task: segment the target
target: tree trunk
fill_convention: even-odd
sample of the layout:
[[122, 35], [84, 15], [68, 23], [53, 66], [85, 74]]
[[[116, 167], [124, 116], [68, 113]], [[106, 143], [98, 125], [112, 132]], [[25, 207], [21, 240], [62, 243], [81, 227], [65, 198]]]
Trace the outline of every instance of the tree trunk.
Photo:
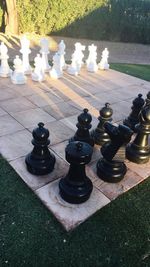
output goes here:
[[17, 11], [16, 0], [4, 0], [6, 1], [6, 5], [5, 20], [5, 33], [8, 34], [17, 34], [19, 33], [18, 22], [18, 16]]

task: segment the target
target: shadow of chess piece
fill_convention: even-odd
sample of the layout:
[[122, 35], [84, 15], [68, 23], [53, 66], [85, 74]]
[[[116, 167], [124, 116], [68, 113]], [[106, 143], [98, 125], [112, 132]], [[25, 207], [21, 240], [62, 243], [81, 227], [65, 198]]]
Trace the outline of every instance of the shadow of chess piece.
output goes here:
[[28, 171], [33, 174], [36, 175], [44, 175], [49, 173], [53, 171], [55, 163], [55, 156], [49, 152], [48, 145], [50, 144], [50, 140], [48, 139], [49, 135], [49, 133], [48, 129], [44, 128], [44, 125], [41, 121], [38, 125], [38, 128], [35, 128], [32, 133], [33, 137], [32, 143], [34, 147], [31, 153], [28, 154], [25, 159], [25, 162], [27, 166]]
[[91, 125], [92, 117], [88, 112], [88, 109], [85, 108], [82, 113], [78, 116], [78, 123], [76, 125], [78, 129], [74, 136], [75, 137], [73, 137], [69, 140], [70, 142], [74, 141], [78, 141], [85, 142], [91, 145], [92, 146], [94, 146], [94, 141], [93, 137], [90, 136], [89, 129], [93, 126]]
[[106, 143], [101, 147], [101, 151], [103, 158], [100, 159], [97, 163], [97, 175], [103, 180], [107, 182], [114, 183], [118, 182], [123, 179], [124, 175], [125, 175], [127, 170], [126, 166], [123, 161], [113, 159], [120, 147], [129, 142], [133, 133], [131, 129], [126, 126], [122, 125], [117, 126], [113, 126], [110, 122], [106, 122], [105, 125], [106, 132], [109, 134], [111, 142]]
[[102, 145], [107, 142], [110, 141], [110, 138], [108, 134], [105, 130], [104, 124], [109, 121], [110, 122], [112, 121], [112, 117], [113, 111], [110, 107], [110, 105], [111, 104], [107, 103], [106, 102], [105, 107], [103, 107], [99, 112], [100, 116], [98, 118], [99, 122], [96, 128], [97, 129], [95, 129], [91, 132], [91, 136], [92, 136], [95, 142], [95, 144]]
[[89, 144], [82, 142], [75, 141], [68, 144], [65, 150], [66, 155], [66, 159], [70, 164], [69, 172], [68, 173], [65, 177], [60, 180], [59, 184], [60, 194], [63, 199], [68, 202], [74, 204], [79, 204], [84, 202], [89, 198], [93, 188], [92, 182], [91, 181], [86, 175], [85, 169], [85, 165], [89, 163], [90, 162], [93, 150], [92, 148]]
[[127, 126], [133, 130], [135, 133], [136, 131], [135, 126], [139, 121], [139, 117], [138, 117], [141, 110], [144, 104], [144, 99], [142, 98], [142, 94], [138, 94], [138, 97], [133, 100], [132, 104], [133, 104], [131, 108], [132, 110], [128, 117], [123, 121], [123, 124]]
[[127, 145], [126, 150], [126, 155], [127, 159], [138, 164], [142, 164], [148, 162], [150, 157], [150, 146], [148, 142], [148, 138], [150, 133], [150, 102], [147, 101], [147, 102], [143, 108], [142, 109], [139, 115], [139, 123], [135, 126], [137, 131], [137, 134], [134, 140], [134, 141]]

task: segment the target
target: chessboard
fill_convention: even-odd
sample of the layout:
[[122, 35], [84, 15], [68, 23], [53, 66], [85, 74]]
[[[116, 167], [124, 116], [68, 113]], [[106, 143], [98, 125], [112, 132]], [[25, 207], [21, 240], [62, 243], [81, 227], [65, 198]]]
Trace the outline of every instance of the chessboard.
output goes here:
[[[122, 124], [124, 119], [127, 118], [131, 111], [132, 102], [140, 93], [145, 100], [149, 90], [149, 82], [124, 74], [109, 69], [104, 71], [100, 70], [96, 72], [88, 72], [86, 67], [83, 66], [79, 75], [75, 76], [65, 72], [60, 79], [51, 79], [50, 75], [45, 73], [45, 80], [36, 82], [28, 76], [25, 84], [17, 85], [11, 82], [10, 78], [0, 78], [0, 115], [1, 119], [0, 130], [0, 152], [31, 190], [40, 198], [43, 203], [54, 215], [57, 218], [67, 231], [74, 229], [76, 226], [83, 222], [93, 214], [125, 192], [140, 183], [150, 175], [150, 163], [138, 164], [131, 162], [125, 158], [124, 148], [120, 149], [115, 157], [126, 161], [127, 172], [124, 178], [118, 183], [108, 183], [100, 179], [96, 173], [96, 164], [101, 156], [99, 145], [95, 145], [91, 161], [86, 167], [86, 172], [93, 184], [93, 190], [90, 197], [85, 203], [79, 204], [70, 204], [60, 198], [58, 184], [60, 179], [66, 175], [69, 168], [69, 164], [66, 160], [65, 155], [65, 149], [69, 140], [76, 132], [77, 117], [84, 111], [82, 110], [87, 108], [92, 117], [92, 130], [98, 125], [99, 110], [107, 103], [109, 103], [113, 111], [112, 117], [114, 125]], [[42, 176], [33, 175], [27, 171], [25, 160], [26, 155], [33, 150], [32, 139], [32, 132], [39, 122], [43, 122], [50, 134], [50, 139], [49, 150], [55, 155], [56, 163], [53, 171], [49, 174]]]

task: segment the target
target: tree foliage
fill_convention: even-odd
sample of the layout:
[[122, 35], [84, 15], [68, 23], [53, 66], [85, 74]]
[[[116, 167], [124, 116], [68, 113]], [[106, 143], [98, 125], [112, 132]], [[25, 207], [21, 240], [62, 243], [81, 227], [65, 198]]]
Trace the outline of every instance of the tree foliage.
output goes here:
[[[75, 0], [73, 1], [67, 0], [16, 0], [19, 19], [19, 24], [20, 32], [32, 32], [50, 34], [54, 33], [56, 34], [76, 37], [116, 41], [150, 43], [150, 0]], [[2, 8], [0, 4], [0, 22], [1, 24]]]

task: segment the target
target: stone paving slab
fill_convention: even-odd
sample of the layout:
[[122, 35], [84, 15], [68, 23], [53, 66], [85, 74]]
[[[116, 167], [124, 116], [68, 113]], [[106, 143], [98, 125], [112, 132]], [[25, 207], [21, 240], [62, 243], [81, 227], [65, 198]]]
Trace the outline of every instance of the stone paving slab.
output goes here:
[[[93, 181], [94, 189], [90, 199], [86, 202], [80, 205], [74, 205], [68, 204], [60, 198], [58, 188], [58, 181], [61, 177], [65, 176], [68, 171], [69, 166], [65, 158], [65, 148], [68, 143], [68, 139], [73, 136], [76, 130], [77, 116], [81, 113], [84, 108], [88, 108], [92, 116], [92, 129], [96, 127], [98, 123], [99, 110], [103, 107], [106, 102], [110, 103], [113, 110], [113, 123], [121, 123], [125, 117], [129, 115], [133, 99], [141, 92], [144, 98], [149, 91], [149, 87], [150, 83], [134, 77], [111, 70], [107, 71], [99, 71], [96, 73], [89, 73], [83, 68], [79, 77], [70, 76], [64, 72], [64, 78], [57, 80], [53, 80], [47, 75], [45, 81], [41, 83], [33, 82], [29, 76], [27, 79], [27, 84], [18, 86], [11, 83], [8, 78], [0, 78], [0, 152], [10, 163], [23, 180], [38, 196], [44, 204], [57, 218], [62, 224], [67, 231], [73, 229], [101, 208], [148, 177], [150, 174], [150, 162], [143, 165], [138, 165], [125, 160], [128, 170], [123, 180], [116, 184], [107, 183], [98, 178], [96, 172], [96, 164], [101, 155], [99, 146], [95, 145], [92, 160], [86, 168], [87, 175]], [[56, 157], [56, 163], [54, 171], [50, 174], [41, 177], [32, 175], [27, 171], [25, 164], [25, 156], [31, 151], [33, 147], [31, 143], [32, 137], [32, 131], [40, 121], [44, 122], [50, 133], [50, 148]], [[124, 151], [122, 148], [115, 157], [124, 159]]]

